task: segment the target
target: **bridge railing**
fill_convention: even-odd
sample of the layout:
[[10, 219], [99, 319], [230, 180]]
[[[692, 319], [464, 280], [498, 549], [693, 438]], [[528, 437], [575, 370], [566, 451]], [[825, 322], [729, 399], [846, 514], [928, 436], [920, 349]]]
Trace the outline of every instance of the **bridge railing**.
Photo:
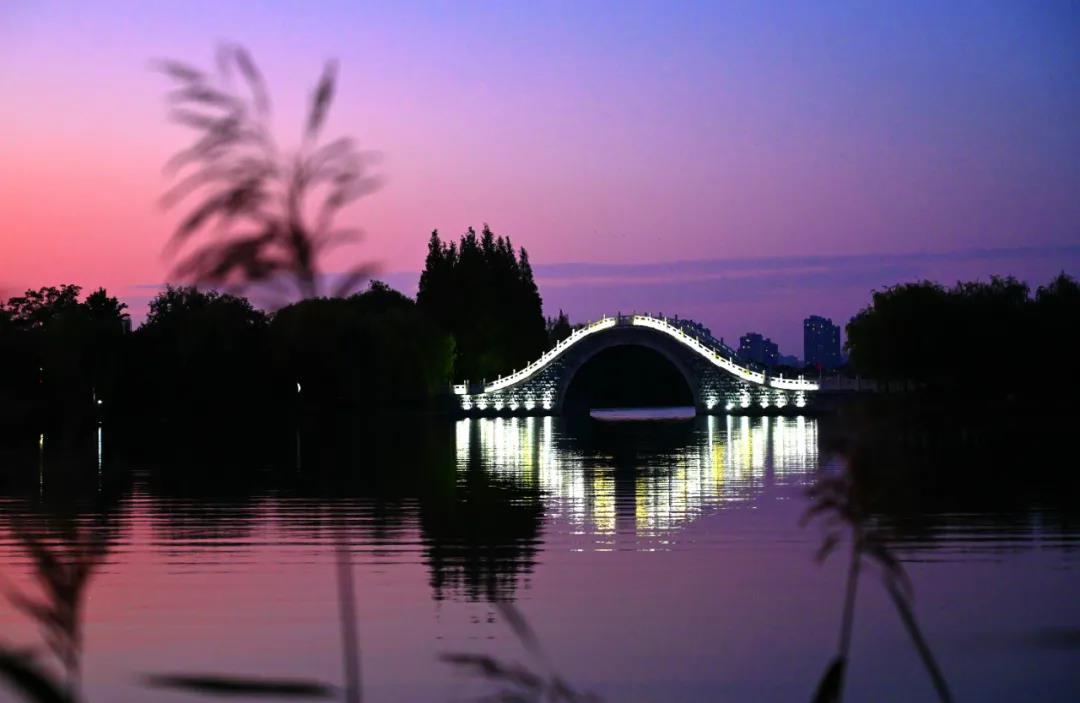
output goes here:
[[671, 324], [666, 320], [644, 315], [634, 315], [632, 324], [658, 330], [669, 334], [693, 349], [716, 365], [743, 380], [758, 384], [765, 384], [765, 374], [748, 369], [732, 361], [715, 349], [703, 343], [693, 336], [685, 332], [681, 327]]
[[[605, 316], [599, 320], [588, 323], [577, 329], [546, 352], [538, 359], [524, 368], [483, 386], [485, 393], [501, 390], [524, 380], [543, 368], [566, 349], [587, 335], [613, 327], [617, 324], [617, 318]], [[455, 385], [455, 393], [464, 394], [464, 390], [460, 391], [456, 390], [466, 384]]]
[[801, 377], [796, 379], [790, 379], [782, 377], [769, 378], [769, 385], [777, 389], [788, 390], [814, 391], [819, 389], [819, 384], [815, 382]]
[[[784, 390], [811, 391], [818, 390], [820, 386], [816, 382], [801, 378], [789, 379], [783, 377], [767, 378], [765, 373], [753, 371], [733, 361], [715, 347], [702, 341], [695, 335], [688, 333], [680, 326], [672, 323], [663, 318], [637, 314], [629, 316], [630, 324], [649, 328], [666, 333], [696, 351], [717, 366], [745, 381]], [[483, 386], [483, 393], [493, 392], [507, 388], [528, 378], [546, 366], [570, 346], [590, 334], [612, 328], [621, 322], [625, 324], [628, 316], [605, 317], [579, 327], [536, 360], [524, 368]], [[458, 395], [468, 395], [469, 383], [453, 385], [453, 392]]]

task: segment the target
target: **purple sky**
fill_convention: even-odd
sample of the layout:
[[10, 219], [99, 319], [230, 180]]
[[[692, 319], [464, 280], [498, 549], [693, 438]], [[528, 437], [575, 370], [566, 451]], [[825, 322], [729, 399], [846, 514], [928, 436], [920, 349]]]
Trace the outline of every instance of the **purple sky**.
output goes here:
[[152, 58], [171, 57], [209, 66], [215, 44], [226, 39], [249, 46], [273, 87], [276, 129], [294, 144], [302, 107], [324, 59], [337, 56], [343, 69], [329, 134], [346, 133], [384, 154], [385, 187], [347, 212], [345, 222], [365, 227], [366, 242], [327, 263], [332, 270], [358, 259], [378, 261], [392, 280], [408, 278], [388, 272], [419, 270], [431, 229], [453, 236], [485, 222], [529, 248], [548, 307], [580, 318], [634, 308], [697, 317], [729, 340], [751, 328], [773, 336], [787, 353], [800, 353], [798, 323], [809, 312], [845, 319], [865, 303], [871, 288], [925, 276], [946, 281], [1009, 272], [1041, 282], [1059, 270], [1080, 272], [1080, 3], [1070, 2], [739, 3], [234, 3], [10, 2], [0, 4], [0, 213], [0, 294], [63, 281], [107, 286], [138, 306], [169, 269], [160, 252], [176, 216], [155, 206], [166, 184], [160, 167], [186, 136], [165, 121], [163, 78], [147, 69]]

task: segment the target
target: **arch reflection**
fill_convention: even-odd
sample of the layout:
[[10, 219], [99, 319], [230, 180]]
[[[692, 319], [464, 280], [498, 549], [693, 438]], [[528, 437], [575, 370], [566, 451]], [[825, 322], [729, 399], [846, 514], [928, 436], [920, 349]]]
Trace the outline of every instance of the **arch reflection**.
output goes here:
[[459, 420], [455, 429], [458, 473], [481, 470], [527, 488], [539, 490], [545, 502], [545, 514], [570, 526], [572, 532], [591, 537], [598, 548], [613, 545], [615, 534], [661, 539], [692, 523], [698, 516], [730, 504], [746, 502], [771, 485], [804, 485], [818, 466], [818, 429], [816, 419], [804, 417], [733, 417], [706, 416], [697, 418], [675, 444], [637, 452], [628, 457], [613, 451], [619, 444], [620, 433], [640, 432], [633, 424], [615, 428], [598, 443], [595, 438], [581, 438], [568, 431], [559, 417], [479, 418]]

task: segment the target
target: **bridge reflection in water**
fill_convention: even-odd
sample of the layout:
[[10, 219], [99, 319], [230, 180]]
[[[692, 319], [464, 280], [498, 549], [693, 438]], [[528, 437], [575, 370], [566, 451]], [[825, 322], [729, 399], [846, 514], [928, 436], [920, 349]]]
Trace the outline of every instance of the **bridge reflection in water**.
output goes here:
[[[818, 465], [817, 420], [805, 417], [702, 416], [680, 426], [608, 425], [572, 431], [563, 419], [547, 416], [460, 419], [455, 429], [458, 472], [484, 471], [522, 486], [542, 490], [547, 517], [565, 523], [572, 533], [585, 537], [597, 548], [614, 547], [618, 536], [628, 536], [636, 547], [662, 546], [667, 538], [699, 517], [729, 504], [747, 503], [769, 486], [808, 484]], [[634, 437], [644, 432], [653, 434], [641, 452], [634, 451]]]

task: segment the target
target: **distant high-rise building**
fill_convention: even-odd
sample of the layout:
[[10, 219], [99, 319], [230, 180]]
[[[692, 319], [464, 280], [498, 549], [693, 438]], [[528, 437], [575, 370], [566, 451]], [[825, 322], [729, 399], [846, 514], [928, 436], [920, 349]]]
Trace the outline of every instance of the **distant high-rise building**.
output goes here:
[[843, 363], [840, 344], [840, 328], [828, 318], [812, 315], [804, 320], [804, 358], [806, 364], [818, 366], [825, 369], [834, 369]]
[[740, 337], [738, 355], [745, 360], [752, 361], [770, 368], [778, 364], [780, 356], [777, 344], [759, 334], [755, 332], [750, 332]]

